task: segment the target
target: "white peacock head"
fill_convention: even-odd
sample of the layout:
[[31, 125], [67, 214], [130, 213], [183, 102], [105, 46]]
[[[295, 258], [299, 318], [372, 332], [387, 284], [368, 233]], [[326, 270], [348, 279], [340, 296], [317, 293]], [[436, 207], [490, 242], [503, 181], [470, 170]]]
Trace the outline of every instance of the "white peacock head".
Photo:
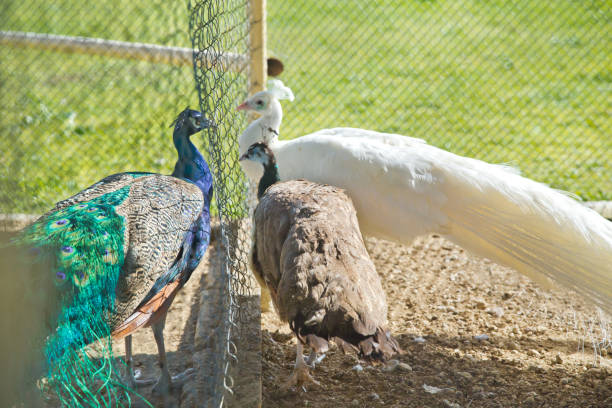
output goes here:
[[267, 90], [258, 92], [250, 97], [235, 109], [238, 110], [242, 110], [253, 111], [263, 116], [268, 112], [273, 110], [274, 102], [280, 100], [286, 100], [293, 101], [295, 98], [293, 93], [290, 88], [286, 87], [280, 80], [274, 79], [270, 79], [268, 82], [268, 86]]

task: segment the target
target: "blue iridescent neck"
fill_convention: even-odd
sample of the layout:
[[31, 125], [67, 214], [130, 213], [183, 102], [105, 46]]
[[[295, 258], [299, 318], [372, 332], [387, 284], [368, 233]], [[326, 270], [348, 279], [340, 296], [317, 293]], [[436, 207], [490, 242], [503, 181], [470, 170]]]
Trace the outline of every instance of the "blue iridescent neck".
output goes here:
[[206, 161], [202, 155], [191, 141], [184, 127], [177, 124], [173, 136], [174, 144], [178, 154], [178, 158], [172, 176], [189, 180], [198, 186], [202, 191], [208, 205], [212, 197], [212, 175]]

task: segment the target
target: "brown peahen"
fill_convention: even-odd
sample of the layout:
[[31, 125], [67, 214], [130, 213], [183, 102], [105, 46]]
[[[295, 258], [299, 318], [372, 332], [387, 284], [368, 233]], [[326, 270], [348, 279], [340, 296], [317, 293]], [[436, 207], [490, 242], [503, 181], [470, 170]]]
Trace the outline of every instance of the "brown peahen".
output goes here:
[[303, 344], [309, 345], [315, 352], [311, 355], [311, 362], [316, 359], [316, 354], [327, 352], [329, 340], [334, 340], [345, 350], [353, 349], [366, 358], [383, 361], [401, 350], [386, 328], [387, 318], [386, 298], [378, 275], [365, 247], [351, 200], [344, 191], [336, 187], [299, 180], [280, 182], [274, 155], [265, 144], [255, 143], [239, 160], [249, 160], [263, 164], [264, 172], [258, 184], [258, 202], [254, 215], [254, 233], [251, 261], [252, 269], [263, 290], [267, 288], [281, 320], [288, 322], [297, 339], [297, 352], [295, 369], [286, 386], [299, 385], [307, 381], [316, 383], [309, 374], [302, 355]]
[[[206, 161], [190, 140], [190, 136], [213, 124], [199, 112], [186, 108], [174, 122], [173, 140], [178, 153], [178, 160], [171, 176], [137, 172], [122, 173], [109, 176], [71, 197], [56, 204], [54, 208], [24, 230], [13, 244], [14, 248], [28, 254], [29, 267], [21, 275], [32, 292], [23, 296], [36, 300], [30, 303], [44, 315], [45, 330], [26, 328], [29, 349], [44, 349], [46, 382], [65, 406], [115, 406], [132, 405], [137, 385], [154, 381], [137, 381], [133, 376], [131, 350], [131, 334], [141, 326], [151, 326], [157, 343], [161, 375], [153, 389], [154, 393], [164, 393], [191, 373], [187, 372], [174, 378], [170, 376], [166, 362], [163, 333], [166, 314], [176, 294], [189, 279], [208, 247], [210, 234], [210, 204], [212, 196], [212, 176]], [[128, 378], [122, 378], [112, 352], [112, 340], [125, 338]], [[16, 317], [13, 325], [17, 328], [20, 323]]]

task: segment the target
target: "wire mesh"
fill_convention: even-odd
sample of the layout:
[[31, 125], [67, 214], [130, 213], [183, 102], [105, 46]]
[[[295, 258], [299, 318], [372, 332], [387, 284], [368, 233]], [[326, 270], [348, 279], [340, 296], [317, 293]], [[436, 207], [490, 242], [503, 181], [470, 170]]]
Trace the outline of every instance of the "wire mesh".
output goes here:
[[[177, 154], [172, 147], [170, 123], [179, 111], [188, 105], [195, 106], [198, 101], [194, 86], [191, 65], [176, 65], [77, 53], [68, 54], [53, 50], [10, 45], [0, 36], [0, 149], [3, 156], [0, 162], [0, 213], [19, 213], [40, 214], [56, 201], [69, 196], [98, 180], [104, 175], [131, 170], [142, 170], [170, 174]], [[0, 30], [101, 38], [112, 40], [149, 43], [165, 46], [189, 47], [186, 16], [186, 1], [170, 2], [161, 0], [120, 2], [105, 0], [88, 3], [66, 0], [50, 2], [42, 0], [5, 0], [0, 7]]]
[[248, 82], [248, 66], [246, 59], [243, 65], [232, 71], [224, 70], [220, 59], [212, 58], [208, 64], [202, 62], [202, 54], [219, 56], [229, 52], [247, 56], [249, 49], [249, 2], [245, 0], [205, 0], [191, 3], [190, 30], [194, 52], [194, 71], [201, 109], [207, 116], [215, 121], [218, 127], [208, 130], [210, 163], [214, 174], [216, 201], [219, 213], [225, 254], [224, 259], [224, 277], [227, 285], [228, 307], [221, 308], [227, 319], [226, 335], [223, 342], [214, 346], [219, 348], [218, 356], [222, 357], [213, 372], [220, 375], [217, 381], [209, 382], [206, 394], [220, 397], [212, 402], [214, 406], [223, 405], [224, 400], [223, 389], [231, 393], [234, 382], [230, 374], [230, 364], [237, 360], [237, 351], [234, 339], [239, 333], [237, 324], [248, 311], [241, 307], [241, 300], [252, 294], [252, 288], [248, 279], [247, 258], [249, 243], [249, 188], [239, 165], [237, 138], [246, 126], [245, 118], [237, 113], [235, 108], [247, 96]]
[[508, 163], [521, 169], [526, 176], [574, 193], [588, 200], [612, 200], [612, 131], [610, 118], [612, 83], [610, 64], [612, 7], [609, 1], [584, 1], [562, 0], [543, 2], [535, 0], [502, 1], [456, 0], [387, 1], [383, 2], [297, 1], [268, 0], [268, 54], [283, 61], [285, 69], [281, 79], [295, 92], [296, 101], [283, 104], [284, 115], [281, 137], [292, 138], [323, 128], [345, 126], [365, 128], [423, 138], [430, 143], [456, 153], [496, 163]]
[[[4, 153], [0, 165], [0, 214], [15, 213], [41, 214], [55, 202], [72, 194], [108, 174], [131, 170], [171, 173], [176, 154], [171, 144], [169, 124], [180, 109], [199, 104], [206, 116], [214, 120], [217, 127], [206, 136], [192, 139], [202, 149], [215, 174], [215, 204], [220, 215], [226, 264], [224, 274], [227, 304], [218, 306], [219, 313], [226, 313], [225, 326], [216, 329], [222, 338], [214, 345], [220, 349], [214, 356], [212, 376], [205, 379], [205, 406], [220, 406], [233, 381], [229, 373], [230, 361], [235, 360], [237, 352], [234, 342], [237, 331], [232, 331], [244, 310], [240, 310], [240, 298], [251, 293], [245, 265], [248, 241], [247, 224], [243, 221], [248, 217], [247, 188], [238, 165], [236, 137], [245, 126], [245, 119], [235, 113], [235, 107], [247, 94], [248, 16], [248, 1], [228, 1], [168, 2], [159, 0], [122, 2], [102, 1], [86, 4], [70, 0], [61, 0], [51, 3], [40, 0], [9, 1], [0, 6], [0, 149]], [[82, 49], [78, 52], [11, 43], [4, 34], [10, 32], [43, 34], [42, 42], [49, 40], [45, 35], [67, 36], [111, 40], [102, 55]], [[196, 49], [185, 66], [179, 58], [145, 61], [125, 56], [120, 47], [119, 41]], [[186, 21], [189, 6], [189, 27]]]

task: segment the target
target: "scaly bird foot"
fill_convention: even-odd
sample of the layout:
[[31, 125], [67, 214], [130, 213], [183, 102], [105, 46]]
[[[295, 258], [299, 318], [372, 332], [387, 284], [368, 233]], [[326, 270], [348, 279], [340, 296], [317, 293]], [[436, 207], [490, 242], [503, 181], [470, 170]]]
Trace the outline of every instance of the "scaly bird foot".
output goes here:
[[326, 358], [326, 354], [322, 354], [318, 356], [317, 357], [317, 353], [313, 351], [308, 357], [306, 360], [306, 364], [310, 367], [314, 369], [316, 365], [320, 363]]
[[316, 386], [320, 386], [320, 383], [313, 378], [310, 373], [307, 366], [305, 364], [296, 366], [292, 374], [287, 381], [281, 386], [281, 390], [288, 390], [293, 387], [301, 388], [306, 392], [304, 385], [308, 383], [312, 384]]
[[152, 378], [148, 379], [141, 379], [141, 371], [137, 369], [132, 372], [133, 373], [128, 373], [125, 379], [125, 382], [130, 388], [135, 389], [139, 387], [144, 387], [149, 386], [155, 383], [156, 379]]
[[186, 382], [193, 377], [195, 373], [195, 369], [190, 368], [172, 377], [171, 376], [162, 374], [155, 385], [152, 390], [152, 394], [158, 396], [164, 395], [168, 394], [170, 390], [180, 390]]

